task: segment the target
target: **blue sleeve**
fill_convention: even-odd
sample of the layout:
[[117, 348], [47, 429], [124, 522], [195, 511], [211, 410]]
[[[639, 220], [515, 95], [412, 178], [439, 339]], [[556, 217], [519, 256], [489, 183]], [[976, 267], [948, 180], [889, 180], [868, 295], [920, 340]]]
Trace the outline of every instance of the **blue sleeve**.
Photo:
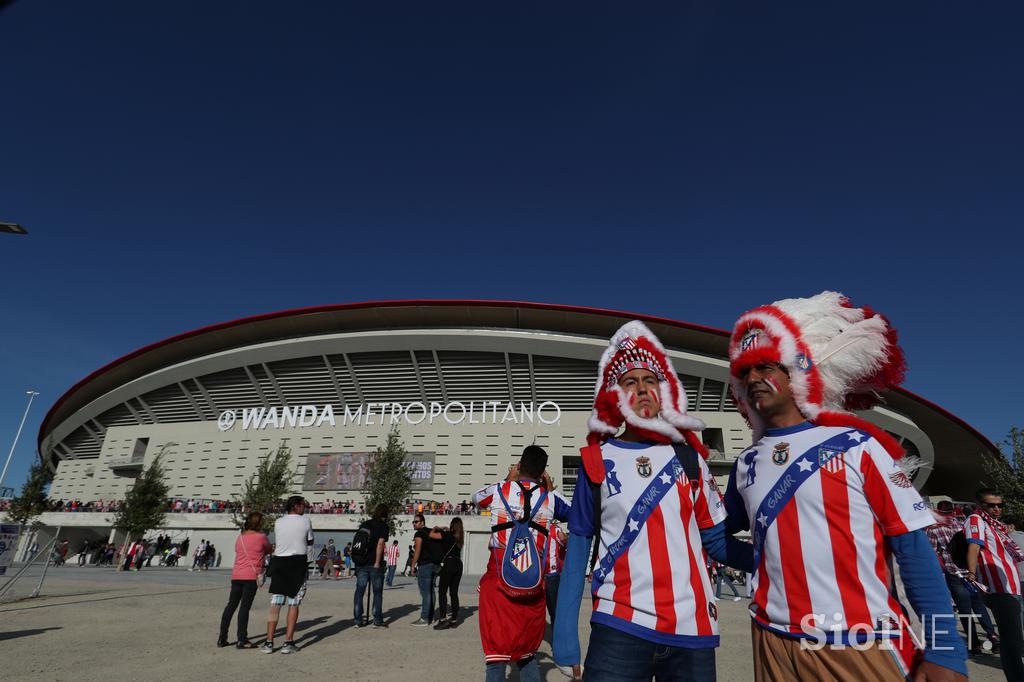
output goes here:
[[738, 458], [734, 463], [728, 481], [726, 491], [724, 495], [724, 503], [727, 516], [725, 523], [725, 531], [727, 535], [732, 535], [738, 532], [749, 530], [749, 518], [742, 497], [739, 493], [736, 484], [736, 472], [740, 460]]
[[907, 597], [924, 626], [924, 640], [926, 644], [924, 660], [965, 675], [969, 674], [966, 666], [967, 653], [964, 642], [957, 632], [957, 621], [952, 611], [951, 598], [935, 553], [923, 530], [916, 530], [911, 532], [887, 538], [898, 564]]
[[711, 558], [718, 562], [743, 571], [747, 573], [753, 573], [753, 544], [742, 541], [726, 533], [726, 523], [722, 522], [700, 532], [703, 547]]
[[594, 535], [593, 500], [591, 485], [582, 467], [580, 467], [579, 473], [572, 500], [568, 513], [568, 528], [569, 532], [589, 537]]
[[569, 519], [570, 507], [560, 495], [554, 495], [554, 516], [556, 520], [564, 522]]
[[[567, 666], [575, 665], [581, 662], [578, 621], [591, 545], [590, 537], [571, 532], [568, 541], [567, 554], [560, 580], [559, 585], [552, 645], [553, 657], [558, 665]], [[573, 509], [578, 499], [574, 494]], [[576, 491], [586, 487], [577, 485]]]

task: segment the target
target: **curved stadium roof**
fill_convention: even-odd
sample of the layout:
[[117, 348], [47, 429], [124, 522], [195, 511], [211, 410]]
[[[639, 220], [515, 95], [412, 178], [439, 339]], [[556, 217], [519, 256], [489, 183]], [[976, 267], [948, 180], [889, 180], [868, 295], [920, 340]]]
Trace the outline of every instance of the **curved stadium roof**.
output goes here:
[[[412, 350], [303, 355], [224, 368], [209, 373], [187, 372], [172, 382], [147, 380], [172, 368], [241, 349], [321, 336], [362, 332], [398, 333], [431, 330], [479, 330], [516, 331], [607, 340], [621, 324], [631, 319], [642, 319], [668, 348], [722, 363], [727, 357], [728, 331], [663, 318], [602, 309], [510, 301], [421, 300], [354, 303], [288, 310], [239, 319], [187, 332], [145, 347], [109, 363], [75, 384], [53, 405], [39, 427], [39, 454], [53, 466], [61, 457], [98, 457], [105, 428], [119, 425], [213, 420], [221, 409], [266, 403], [268, 397], [287, 402], [343, 402], [349, 400], [403, 399], [403, 390], [410, 400], [448, 397], [492, 391], [505, 395], [535, 390], [539, 399], [556, 399], [568, 409], [589, 410], [596, 369], [593, 360], [563, 357], [557, 352], [506, 353], [501, 366], [483, 356], [501, 357], [500, 353]], [[934, 468], [925, 486], [929, 492], [968, 496], [982, 475], [982, 458], [998, 454], [992, 443], [958, 417], [907, 390], [898, 389], [885, 394], [886, 408], [906, 417], [927, 434], [935, 449]], [[700, 411], [736, 411], [725, 394], [724, 381], [682, 374], [691, 403]], [[137, 392], [125, 392], [127, 384], [140, 387]]]

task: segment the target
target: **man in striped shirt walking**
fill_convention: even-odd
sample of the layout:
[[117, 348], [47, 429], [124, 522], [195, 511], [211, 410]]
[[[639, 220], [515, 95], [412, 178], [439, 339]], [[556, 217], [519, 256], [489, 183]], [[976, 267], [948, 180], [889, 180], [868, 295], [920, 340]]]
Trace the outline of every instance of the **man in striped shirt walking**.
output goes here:
[[385, 553], [387, 568], [386, 583], [389, 587], [393, 586], [393, 581], [397, 566], [400, 548], [397, 540], [394, 540], [392, 544], [386, 548]]
[[1001, 495], [993, 489], [982, 489], [977, 493], [978, 507], [965, 521], [964, 532], [967, 543], [967, 561], [969, 577], [978, 581], [988, 592], [982, 597], [993, 614], [1000, 636], [1000, 655], [1006, 680], [1014, 681], [1024, 680], [1024, 636], [1022, 632], [1020, 579], [1016, 563], [1024, 559], [1021, 548], [1010, 538], [1005, 527], [1000, 521], [1003, 501]]

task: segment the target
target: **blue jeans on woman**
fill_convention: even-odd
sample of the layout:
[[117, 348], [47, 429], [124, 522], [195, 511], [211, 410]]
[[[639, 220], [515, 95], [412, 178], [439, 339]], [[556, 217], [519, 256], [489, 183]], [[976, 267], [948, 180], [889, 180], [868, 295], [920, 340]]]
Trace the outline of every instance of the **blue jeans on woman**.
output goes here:
[[591, 634], [584, 668], [586, 682], [650, 682], [656, 678], [659, 682], [716, 682], [715, 648], [685, 648], [657, 644], [599, 623], [591, 623]]
[[416, 572], [417, 582], [421, 598], [421, 611], [420, 618], [428, 623], [433, 621], [435, 602], [434, 582], [437, 574], [435, 564], [431, 563], [421, 563], [416, 566]]

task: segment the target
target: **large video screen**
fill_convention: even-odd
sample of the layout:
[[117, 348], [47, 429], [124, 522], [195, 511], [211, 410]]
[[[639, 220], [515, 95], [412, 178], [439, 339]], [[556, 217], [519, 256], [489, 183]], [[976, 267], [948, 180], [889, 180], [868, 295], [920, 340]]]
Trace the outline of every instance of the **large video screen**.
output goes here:
[[[365, 490], [372, 452], [350, 452], [343, 453], [311, 454], [307, 456], [303, 485], [303, 490], [314, 491], [352, 491]], [[412, 472], [412, 491], [428, 491], [432, 489], [435, 458], [435, 453], [418, 453], [407, 453], [408, 465]]]

